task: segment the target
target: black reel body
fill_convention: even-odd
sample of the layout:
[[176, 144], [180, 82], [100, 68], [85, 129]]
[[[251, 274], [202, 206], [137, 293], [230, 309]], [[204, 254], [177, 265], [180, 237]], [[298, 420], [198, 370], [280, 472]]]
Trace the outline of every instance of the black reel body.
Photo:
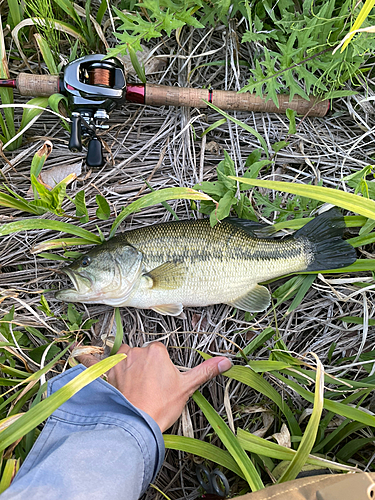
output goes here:
[[68, 97], [69, 105], [72, 110], [72, 122], [69, 149], [74, 152], [82, 151], [82, 137], [89, 138], [86, 164], [91, 167], [104, 165], [101, 143], [97, 136], [97, 130], [106, 130], [109, 126], [102, 123], [109, 118], [108, 113], [115, 108], [122, 105], [125, 100], [126, 90], [125, 70], [120, 60], [116, 58], [104, 59], [105, 55], [99, 54], [82, 57], [65, 67], [63, 82], [63, 93]]

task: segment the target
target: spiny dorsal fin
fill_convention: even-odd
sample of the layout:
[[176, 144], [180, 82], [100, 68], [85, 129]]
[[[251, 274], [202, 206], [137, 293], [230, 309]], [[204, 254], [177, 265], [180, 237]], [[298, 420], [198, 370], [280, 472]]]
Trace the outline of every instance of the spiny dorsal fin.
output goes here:
[[186, 272], [185, 265], [181, 263], [166, 262], [146, 274], [146, 276], [152, 279], [152, 288], [166, 289], [170, 290], [175, 289], [181, 286], [185, 278]]
[[165, 304], [151, 307], [151, 309], [158, 313], [162, 315], [178, 316], [182, 313], [183, 309], [183, 305], [181, 303], [177, 303], [175, 304]]
[[272, 225], [263, 224], [256, 221], [254, 221], [232, 217], [228, 217], [222, 220], [230, 224], [246, 231], [250, 236], [260, 238], [274, 238], [277, 232]]
[[260, 312], [265, 310], [270, 304], [271, 298], [268, 289], [263, 286], [259, 285], [255, 285], [255, 287], [253, 288], [244, 295], [236, 299], [229, 304], [242, 310], [250, 312]]

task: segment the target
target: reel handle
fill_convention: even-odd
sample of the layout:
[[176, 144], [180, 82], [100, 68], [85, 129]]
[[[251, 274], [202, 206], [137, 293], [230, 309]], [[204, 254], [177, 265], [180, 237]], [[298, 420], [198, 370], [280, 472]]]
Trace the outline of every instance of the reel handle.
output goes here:
[[78, 152], [82, 151], [81, 125], [82, 119], [81, 114], [77, 112], [72, 112], [71, 135], [70, 134], [69, 147], [70, 151], [74, 152]]

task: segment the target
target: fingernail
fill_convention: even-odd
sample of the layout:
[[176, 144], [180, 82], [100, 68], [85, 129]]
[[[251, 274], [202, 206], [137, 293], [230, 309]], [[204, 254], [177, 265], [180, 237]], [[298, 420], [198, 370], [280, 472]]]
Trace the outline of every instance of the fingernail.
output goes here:
[[222, 373], [228, 370], [232, 367], [232, 363], [231, 363], [230, 359], [226, 358], [227, 359], [224, 359], [218, 363], [218, 368], [220, 373]]

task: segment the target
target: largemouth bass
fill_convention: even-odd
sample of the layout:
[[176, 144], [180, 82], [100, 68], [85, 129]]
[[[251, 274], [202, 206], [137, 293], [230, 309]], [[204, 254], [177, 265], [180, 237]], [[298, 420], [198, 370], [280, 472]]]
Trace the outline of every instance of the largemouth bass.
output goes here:
[[247, 220], [228, 218], [211, 229], [209, 219], [167, 222], [125, 232], [96, 247], [84, 256], [63, 270], [72, 281], [74, 288], [57, 292], [56, 298], [69, 302], [100, 303], [118, 307], [127, 306], [154, 310], [161, 314], [176, 316], [182, 312], [184, 306], [204, 306], [221, 303], [228, 304], [245, 311], [258, 312], [265, 310], [270, 305], [270, 294], [267, 288], [258, 284], [267, 280], [295, 272], [340, 268], [352, 264], [356, 259], [355, 249], [342, 239], [345, 224], [342, 214], [336, 209], [331, 209], [312, 220], [294, 234], [281, 240], [256, 237], [258, 229], [265, 226]]

